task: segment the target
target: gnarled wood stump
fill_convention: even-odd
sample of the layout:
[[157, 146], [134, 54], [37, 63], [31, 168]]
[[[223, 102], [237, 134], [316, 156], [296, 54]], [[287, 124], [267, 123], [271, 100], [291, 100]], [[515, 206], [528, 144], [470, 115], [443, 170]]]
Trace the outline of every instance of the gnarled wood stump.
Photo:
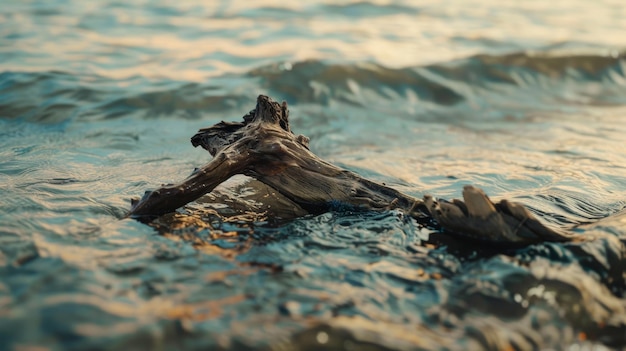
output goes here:
[[436, 226], [437, 223], [447, 232], [474, 239], [496, 243], [523, 245], [546, 241], [567, 241], [573, 238], [567, 234], [557, 232], [543, 225], [522, 205], [504, 200], [495, 204], [478, 188], [466, 186], [463, 192], [464, 201], [437, 201], [429, 196], [417, 199], [385, 186], [365, 179], [356, 174], [333, 165], [319, 158], [308, 149], [308, 137], [293, 134], [289, 125], [287, 104], [274, 102], [269, 97], [260, 95], [257, 100], [256, 108], [243, 117], [243, 122], [223, 122], [201, 130], [191, 138], [192, 146], [201, 146], [215, 156], [210, 162], [179, 184], [165, 186], [145, 194], [141, 200], [133, 200], [129, 216], [144, 220], [170, 212], [212, 191], [215, 187], [235, 174], [245, 174], [263, 183], [299, 207], [293, 213], [323, 213], [338, 203], [374, 210], [400, 209], [420, 222]]

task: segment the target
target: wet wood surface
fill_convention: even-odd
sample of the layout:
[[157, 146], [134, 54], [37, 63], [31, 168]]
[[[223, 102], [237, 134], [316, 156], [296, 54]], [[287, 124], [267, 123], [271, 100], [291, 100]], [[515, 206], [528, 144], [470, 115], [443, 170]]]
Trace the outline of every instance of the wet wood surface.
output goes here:
[[242, 174], [253, 178], [267, 187], [266, 191], [278, 196], [268, 200], [293, 208], [289, 213], [295, 217], [326, 212], [338, 204], [379, 211], [399, 209], [426, 226], [441, 228], [446, 232], [465, 238], [503, 244], [525, 245], [545, 241], [567, 241], [575, 239], [571, 235], [548, 228], [534, 217], [523, 205], [505, 200], [493, 203], [482, 190], [472, 186], [466, 186], [463, 191], [463, 200], [444, 201], [426, 195], [423, 199], [414, 198], [384, 185], [366, 179], [353, 172], [342, 169], [321, 159], [309, 150], [309, 138], [292, 133], [289, 123], [289, 111], [286, 103], [279, 104], [267, 96], [259, 95], [255, 108], [243, 117], [243, 122], [221, 122], [211, 127], [202, 129], [190, 139], [194, 146], [201, 146], [215, 156], [209, 163], [178, 184], [168, 185], [146, 193], [140, 200], [133, 200], [129, 216], [145, 221], [173, 211], [211, 192], [215, 187], [237, 174]]

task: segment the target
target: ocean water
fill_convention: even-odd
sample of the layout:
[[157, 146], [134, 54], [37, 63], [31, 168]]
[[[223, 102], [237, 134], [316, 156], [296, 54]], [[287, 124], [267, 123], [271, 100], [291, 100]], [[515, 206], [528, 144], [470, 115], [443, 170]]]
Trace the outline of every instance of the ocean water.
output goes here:
[[[518, 350], [539, 349], [596, 350], [626, 347], [626, 138], [626, 9], [621, 1], [599, 0], [501, 2], [490, 0], [438, 1], [150, 1], [4, 0], [0, 6], [0, 350], [179, 349], [365, 350], [466, 349]], [[359, 212], [343, 209], [273, 225], [253, 215], [225, 219], [205, 209], [210, 199], [196, 202], [149, 225], [125, 218], [131, 199], [161, 184], [180, 181], [211, 158], [205, 151], [192, 148], [188, 140], [197, 130], [223, 120], [236, 121], [253, 107], [258, 93], [289, 102], [293, 131], [311, 137], [311, 150], [328, 161], [414, 196], [459, 197], [464, 184], [478, 185], [494, 198], [506, 198], [525, 203], [546, 225], [569, 229], [592, 239], [584, 243], [541, 244], [519, 249], [496, 249], [451, 238], [436, 246], [428, 237], [441, 235], [418, 225], [398, 211]], [[236, 179], [221, 186], [222, 193], [236, 198], [245, 180]]]

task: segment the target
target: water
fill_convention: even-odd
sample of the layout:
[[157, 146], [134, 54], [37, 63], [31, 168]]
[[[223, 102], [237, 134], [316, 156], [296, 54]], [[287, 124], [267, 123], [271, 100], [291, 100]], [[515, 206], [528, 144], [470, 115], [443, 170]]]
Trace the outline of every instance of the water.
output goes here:
[[[398, 349], [601, 349], [626, 346], [625, 219], [620, 213], [626, 205], [626, 155], [623, 151], [626, 109], [625, 8], [620, 0], [504, 3], [494, 1], [326, 2], [140, 1], [8, 1], [0, 6], [0, 332], [0, 349], [242, 349], [273, 348]], [[459, 197], [463, 184], [475, 184], [495, 198], [505, 197], [525, 203], [548, 225], [570, 229], [576, 223], [600, 223], [575, 230], [595, 239], [585, 244], [543, 244], [517, 250], [496, 250], [451, 240], [439, 247], [425, 241], [431, 233], [396, 211], [381, 213], [337, 211], [271, 226], [255, 217], [226, 221], [194, 204], [149, 226], [122, 218], [129, 207], [129, 199], [163, 183], [179, 181], [211, 157], [189, 145], [189, 138], [198, 129], [225, 120], [240, 120], [261, 93], [290, 102], [293, 130], [311, 137], [311, 149], [325, 159], [414, 196]], [[236, 197], [236, 180], [220, 189]]]

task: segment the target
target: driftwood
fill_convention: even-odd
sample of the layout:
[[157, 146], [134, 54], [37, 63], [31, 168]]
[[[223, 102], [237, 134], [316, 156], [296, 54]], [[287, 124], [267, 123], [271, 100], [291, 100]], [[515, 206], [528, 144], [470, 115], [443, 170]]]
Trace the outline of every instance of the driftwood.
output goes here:
[[550, 229], [537, 220], [523, 205], [505, 200], [494, 204], [478, 187], [466, 186], [463, 192], [464, 201], [454, 200], [450, 202], [426, 196], [422, 199], [414, 198], [388, 187], [365, 179], [356, 174], [333, 165], [319, 158], [309, 150], [309, 140], [306, 136], [292, 134], [289, 124], [287, 104], [274, 102], [269, 97], [261, 95], [257, 100], [256, 108], [243, 117], [243, 122], [223, 122], [201, 130], [191, 138], [193, 146], [201, 146], [215, 157], [207, 164], [181, 183], [162, 187], [146, 193], [141, 200], [133, 200], [129, 216], [142, 220], [147, 220], [173, 211], [211, 191], [222, 182], [237, 174], [243, 174], [262, 182], [298, 207], [293, 213], [323, 213], [340, 204], [372, 210], [400, 209], [420, 222], [433, 227], [440, 226], [444, 231], [463, 237], [494, 243], [524, 245], [547, 241], [571, 241], [573, 236]]

